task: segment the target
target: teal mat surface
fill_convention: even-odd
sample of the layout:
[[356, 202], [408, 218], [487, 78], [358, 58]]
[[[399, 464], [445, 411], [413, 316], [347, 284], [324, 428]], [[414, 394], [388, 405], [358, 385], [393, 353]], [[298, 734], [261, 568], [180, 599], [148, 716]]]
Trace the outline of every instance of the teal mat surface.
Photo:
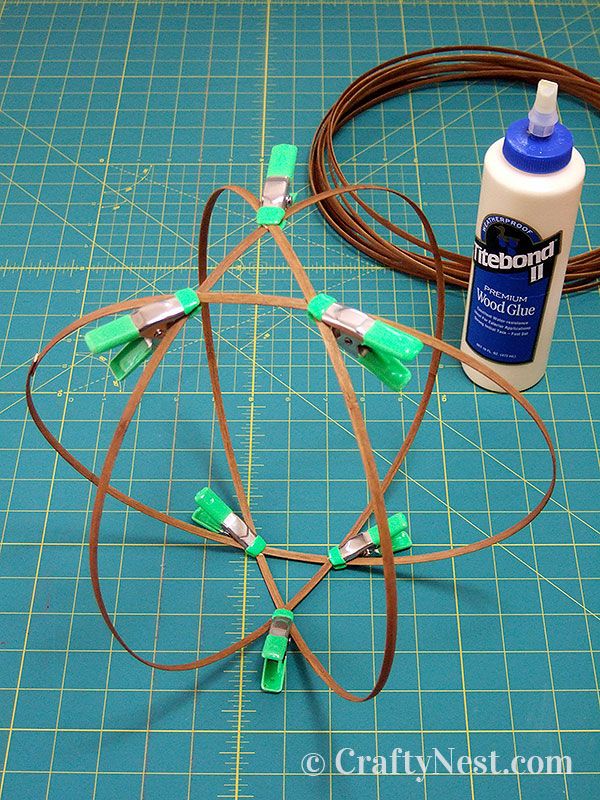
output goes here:
[[[543, 516], [503, 546], [451, 562], [399, 570], [400, 619], [396, 661], [390, 681], [376, 701], [356, 706], [329, 694], [293, 647], [289, 655], [286, 693], [266, 696], [259, 690], [261, 643], [200, 673], [152, 673], [113, 643], [95, 608], [88, 575], [86, 539], [94, 493], [46, 444], [26, 414], [23, 387], [27, 366], [44, 342], [71, 320], [108, 303], [195, 285], [194, 244], [202, 205], [215, 186], [232, 181], [258, 192], [265, 157], [274, 143], [293, 140], [301, 150], [295, 188], [306, 194], [306, 161], [313, 132], [325, 110], [350, 80], [375, 64], [408, 50], [459, 43], [514, 46], [550, 56], [600, 77], [599, 6], [580, 2], [294, 3], [3, 3], [0, 15], [0, 798], [78, 798], [346, 798], [586, 800], [600, 795], [599, 689], [600, 603], [599, 564], [600, 304], [597, 292], [562, 300], [547, 377], [527, 394], [547, 423], [558, 449], [559, 484]], [[269, 543], [320, 553], [341, 539], [367, 498], [355, 441], [320, 339], [302, 314], [230, 306], [214, 312], [225, 399], [255, 521]], [[456, 364], [445, 359], [428, 413], [404, 469], [388, 494], [388, 509], [407, 513], [416, 551], [477, 540], [512, 523], [537, 502], [550, 474], [542, 440], [510, 400], [474, 389]], [[273, 609], [254, 562], [143, 518], [111, 501], [103, 524], [101, 558], [109, 607], [132, 644], [152, 658], [175, 661], [209, 655], [262, 623]], [[470, 253], [483, 153], [511, 120], [527, 111], [532, 92], [518, 84], [455, 84], [390, 101], [357, 119], [339, 138], [338, 154], [350, 176], [387, 183], [421, 202], [443, 246]], [[213, 411], [199, 320], [191, 320], [150, 385], [117, 464], [114, 483], [134, 496], [187, 520], [196, 490], [208, 482], [231, 501], [232, 489]], [[305, 637], [337, 679], [359, 694], [371, 689], [380, 662], [384, 630], [382, 574], [376, 569], [332, 574], [298, 609], [297, 622]], [[102, 358], [88, 354], [81, 337], [71, 337], [39, 370], [36, 395], [44, 417], [79, 458], [97, 471], [133, 381], [115, 385]], [[343, 300], [430, 332], [435, 308], [434, 287], [375, 265], [350, 249], [313, 213], [300, 215], [288, 232], [315, 285]], [[501, 770], [516, 756], [570, 756], [572, 775], [455, 774], [374, 775], [370, 759], [396, 749], [416, 755], [474, 756], [497, 752]], [[430, 354], [422, 352], [406, 394], [397, 398], [357, 365], [351, 367], [382, 474], [400, 444], [423, 386]], [[560, 108], [589, 166], [573, 251], [600, 245], [598, 115], [564, 96]], [[280, 256], [268, 242], [245, 255], [224, 282], [228, 289], [284, 294], [298, 292]], [[254, 223], [241, 203], [227, 198], [214, 222], [211, 256], [216, 263]], [[306, 566], [278, 562], [272, 567], [284, 597], [292, 595], [313, 572]], [[449, 291], [446, 339], [458, 343], [465, 296]], [[343, 747], [365, 757], [364, 774], [340, 775], [334, 760]], [[384, 212], [419, 234], [418, 225], [401, 205], [375, 200]], [[346, 749], [342, 768], [360, 768]]]

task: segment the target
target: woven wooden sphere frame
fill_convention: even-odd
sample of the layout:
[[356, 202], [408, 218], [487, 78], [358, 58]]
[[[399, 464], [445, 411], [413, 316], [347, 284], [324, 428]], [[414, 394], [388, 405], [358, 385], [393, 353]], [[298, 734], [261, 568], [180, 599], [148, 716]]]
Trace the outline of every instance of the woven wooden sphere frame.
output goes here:
[[[381, 536], [380, 557], [360, 557], [348, 564], [349, 568], [380, 566], [383, 570], [386, 618], [385, 641], [379, 673], [372, 690], [360, 696], [342, 687], [318, 659], [301, 634], [297, 624], [292, 624], [290, 636], [299, 652], [330, 689], [347, 700], [361, 702], [375, 697], [386, 684], [394, 660], [398, 617], [396, 567], [459, 557], [504, 541], [531, 523], [549, 501], [556, 481], [556, 459], [553, 444], [545, 424], [531, 403], [514, 387], [484, 363], [442, 341], [445, 308], [444, 275], [440, 251], [432, 229], [423, 211], [414, 201], [397, 191], [378, 185], [358, 184], [322, 192], [289, 206], [285, 218], [341, 194], [355, 195], [364, 190], [385, 192], [400, 198], [414, 210], [421, 222], [436, 269], [437, 301], [435, 335], [430, 335], [390, 320], [381, 321], [413, 336], [433, 350], [424, 388], [409, 430], [385, 477], [380, 480], [363, 414], [333, 331], [321, 322], [316, 323], [344, 398], [361, 458], [370, 500], [340, 544], [357, 534], [373, 514]], [[522, 519], [500, 532], [465, 545], [415, 555], [393, 556], [384, 497], [415, 439], [433, 390], [442, 353], [475, 369], [493, 381], [525, 410], [538, 428], [548, 448], [551, 465], [551, 479], [539, 502]], [[198, 251], [199, 298], [207, 361], [219, 426], [241, 516], [251, 529], [255, 527], [231, 439], [220, 384], [210, 311], [211, 304], [240, 304], [304, 311], [316, 292], [285, 233], [278, 225], [256, 227], [208, 274], [208, 248], [211, 219], [219, 197], [226, 191], [238, 195], [256, 212], [260, 205], [258, 198], [241, 187], [229, 185], [216, 190], [207, 201], [201, 220]], [[170, 664], [152, 661], [136, 652], [119, 633], [103, 597], [98, 562], [100, 528], [107, 495], [164, 524], [224, 546], [243, 549], [229, 537], [187, 523], [130, 497], [111, 485], [113, 469], [129, 425], [156, 370], [189, 317], [176, 322], [163, 334], [132, 390], [113, 435], [99, 475], [92, 472], [59, 442], [43, 421], [33, 401], [33, 377], [45, 357], [60, 342], [87, 325], [115, 313], [130, 311], [171, 296], [138, 298], [111, 305], [88, 314], [65, 327], [35, 356], [26, 380], [26, 400], [32, 418], [48, 443], [80, 474], [97, 487], [89, 534], [89, 560], [92, 585], [100, 613], [113, 636], [134, 658], [151, 668], [170, 671], [196, 670], [230, 656], [269, 632], [270, 617], [245, 637], [208, 656], [185, 663]], [[270, 233], [298, 283], [303, 298], [215, 291], [214, 285], [244, 253], [265, 235]], [[276, 608], [296, 609], [333, 568], [327, 556], [267, 546], [255, 560]], [[288, 602], [283, 599], [268, 565], [271, 557], [314, 564], [317, 571]], [[372, 218], [381, 223], [381, 216], [372, 211]]]

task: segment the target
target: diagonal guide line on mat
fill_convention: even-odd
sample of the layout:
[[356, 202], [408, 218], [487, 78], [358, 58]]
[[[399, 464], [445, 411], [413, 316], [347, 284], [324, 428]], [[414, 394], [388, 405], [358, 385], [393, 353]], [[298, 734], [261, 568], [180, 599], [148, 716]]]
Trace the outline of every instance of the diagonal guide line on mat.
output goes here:
[[[0, 113], [22, 130], [35, 138], [56, 153], [66, 161], [102, 185], [104, 181], [91, 170], [81, 164], [58, 147], [47, 140], [31, 128], [21, 122], [3, 109], [0, 107]], [[129, 195], [106, 183], [104, 188], [116, 195], [124, 202], [126, 202], [152, 221], [186, 244], [191, 245], [192, 242], [162, 221], [153, 215], [133, 200]]]
[[4, 178], [8, 183], [22, 192], [59, 219], [66, 225], [76, 231], [92, 245], [92, 249], [97, 248], [114, 260], [125, 269], [134, 275], [148, 287], [156, 290], [157, 288], [153, 283], [144, 277], [133, 268], [129, 266], [117, 256], [112, 253], [97, 241], [94, 236], [91, 237], [74, 224], [65, 217], [32, 193], [5, 173], [0, 170], [0, 177]]
[[[74, 166], [102, 185], [102, 178], [81, 164], [55, 145], [8, 113], [0, 107], [0, 113], [20, 128], [35, 138]], [[191, 246], [195, 243], [153, 215], [133, 200], [129, 194], [123, 193], [106, 182], [105, 188], [118, 196], [122, 201], [127, 203], [162, 228], [170, 233], [185, 244]], [[234, 228], [225, 235], [213, 241], [213, 245], [221, 243], [229, 236], [240, 231], [255, 220], [249, 217], [236, 228]], [[177, 265], [168, 272], [158, 277], [156, 281], [163, 279], [195, 257], [191, 256], [184, 261]], [[62, 222], [69, 225], [83, 236], [86, 235], [76, 226], [60, 216]], [[127, 265], [110, 252], [104, 249], [106, 253], [127, 268]], [[28, 192], [23, 187], [13, 181], [14, 185], [26, 193]], [[44, 205], [46, 209], [54, 213], [50, 206]], [[34, 195], [29, 195], [34, 199], [42, 204]], [[154, 288], [158, 290], [157, 285], [148, 283]], [[164, 186], [169, 186], [167, 181]], [[97, 242], [96, 246], [100, 247]]]

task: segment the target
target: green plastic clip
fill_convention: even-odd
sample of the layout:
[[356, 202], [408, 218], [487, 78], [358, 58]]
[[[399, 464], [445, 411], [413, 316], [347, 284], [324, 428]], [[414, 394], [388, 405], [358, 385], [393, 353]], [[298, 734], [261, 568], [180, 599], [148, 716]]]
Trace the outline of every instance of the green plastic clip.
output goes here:
[[261, 682], [261, 687], [264, 692], [278, 693], [282, 691], [286, 670], [286, 658], [291, 626], [294, 618], [293, 611], [282, 608], [274, 611], [270, 628], [263, 645], [262, 654], [264, 661]]
[[326, 294], [317, 294], [308, 304], [308, 313], [310, 318], [321, 321], [331, 327], [339, 345], [357, 358], [361, 364], [394, 391], [401, 391], [411, 379], [411, 374], [404, 362], [413, 360], [423, 347], [422, 343], [414, 337], [373, 318], [361, 311], [338, 303], [335, 298]]
[[102, 353], [119, 346], [125, 347], [110, 360], [109, 366], [117, 380], [121, 381], [149, 357], [155, 343], [171, 325], [183, 317], [191, 315], [199, 309], [200, 303], [195, 291], [189, 287], [176, 292], [173, 297], [151, 303], [136, 309], [132, 314], [118, 318], [85, 334], [85, 341], [91, 353]]
[[295, 145], [285, 144], [279, 144], [272, 148], [261, 199], [261, 206], [257, 212], [257, 224], [262, 225], [282, 225], [286, 208], [291, 204], [292, 200], [290, 189], [295, 170], [298, 149]]
[[195, 500], [197, 507], [192, 516], [192, 520], [201, 527], [216, 533], [224, 533], [228, 535], [243, 547], [247, 555], [255, 557], [261, 553], [266, 547], [266, 541], [247, 526], [245, 522], [233, 512], [229, 506], [213, 491], [208, 486], [196, 493]]
[[[368, 555], [378, 549], [381, 543], [378, 527], [375, 525], [363, 532], [356, 535], [339, 547], [334, 547], [329, 550], [328, 557], [335, 569], [344, 569], [349, 562], [361, 556]], [[412, 547], [412, 542], [407, 530], [408, 526], [406, 518], [403, 514], [399, 513], [388, 518], [393, 553]]]

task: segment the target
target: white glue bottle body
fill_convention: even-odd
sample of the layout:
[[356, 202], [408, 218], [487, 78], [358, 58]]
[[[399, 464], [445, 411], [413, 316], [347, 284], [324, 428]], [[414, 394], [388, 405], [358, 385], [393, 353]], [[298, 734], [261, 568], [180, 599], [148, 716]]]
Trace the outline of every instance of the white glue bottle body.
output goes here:
[[[559, 123], [556, 106], [557, 84], [542, 80], [539, 84], [535, 104], [528, 117], [510, 125], [504, 138], [494, 143], [486, 152], [476, 227], [476, 232], [461, 349], [483, 361], [521, 391], [538, 383], [545, 373], [561, 295], [585, 171], [585, 164], [579, 152], [574, 148], [571, 132]], [[464, 372], [477, 385], [496, 392], [503, 389], [467, 365], [463, 365]]]

